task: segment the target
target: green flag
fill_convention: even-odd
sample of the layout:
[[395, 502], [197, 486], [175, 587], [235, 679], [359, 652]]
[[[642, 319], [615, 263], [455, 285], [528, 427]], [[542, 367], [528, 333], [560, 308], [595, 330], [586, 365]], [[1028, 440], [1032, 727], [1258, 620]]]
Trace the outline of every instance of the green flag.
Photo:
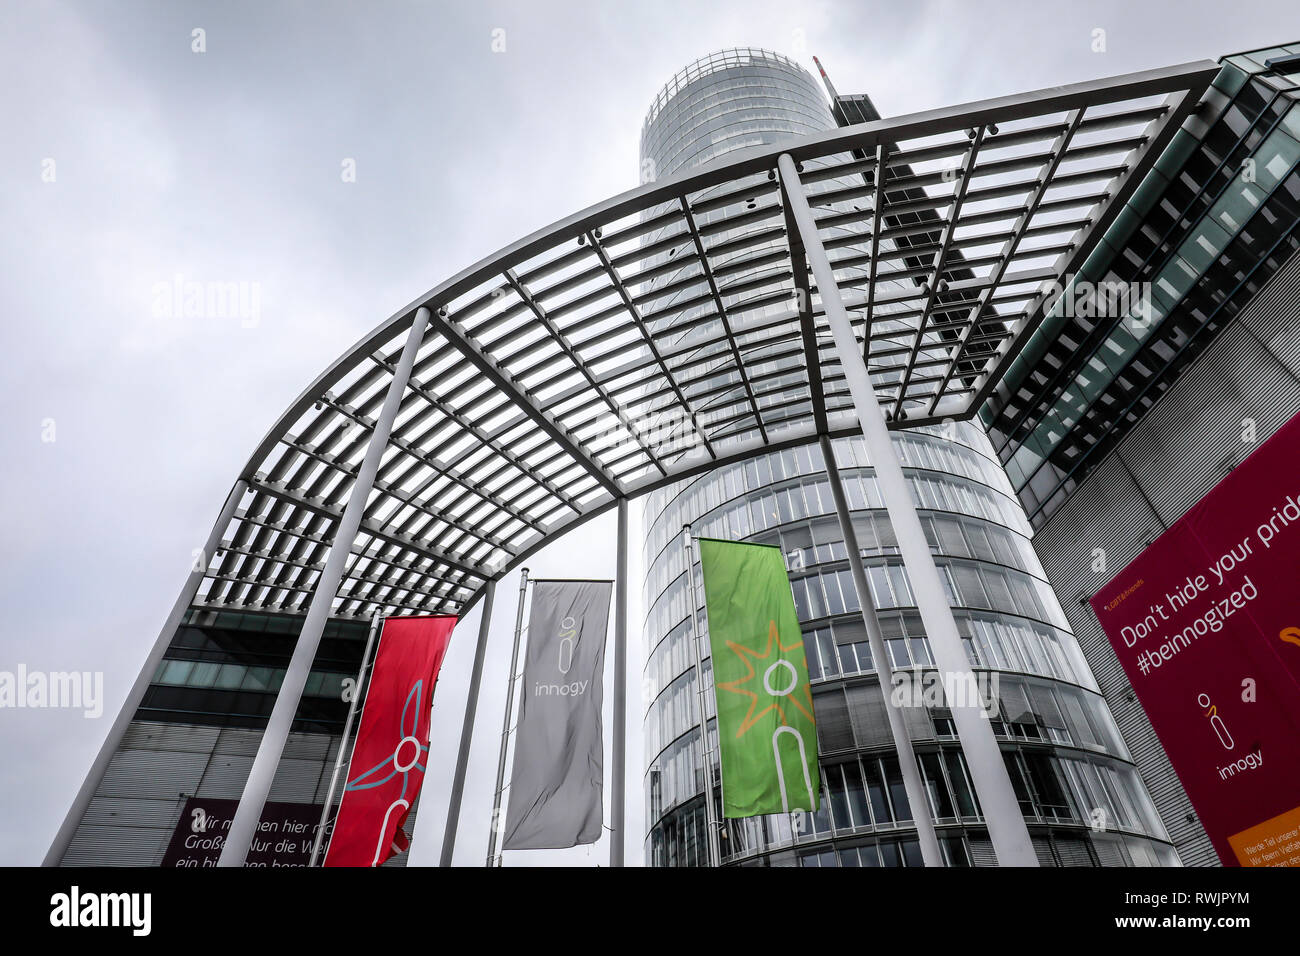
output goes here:
[[699, 539], [713, 665], [721, 762], [724, 818], [736, 818], [797, 810], [817, 810], [820, 788], [817, 743], [810, 685], [800, 629], [782, 554], [777, 547]]

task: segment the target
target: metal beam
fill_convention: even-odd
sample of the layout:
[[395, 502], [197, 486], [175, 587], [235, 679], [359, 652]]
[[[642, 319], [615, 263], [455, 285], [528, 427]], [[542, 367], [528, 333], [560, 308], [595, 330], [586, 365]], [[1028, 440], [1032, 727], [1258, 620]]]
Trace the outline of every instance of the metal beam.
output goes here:
[[875, 148], [875, 159], [874, 186], [868, 284], [866, 294], [866, 305], [863, 341], [863, 359], [868, 362], [875, 304], [875, 290], [878, 272], [879, 250], [884, 210], [886, 199], [884, 185], [890, 145], [881, 141]]
[[[488, 432], [466, 415], [451, 406], [446, 399], [434, 394], [428, 387], [413, 381], [409, 387], [412, 392], [421, 397], [448, 420], [463, 430], [480, 444], [491, 449], [534, 481], [551, 495], [578, 513], [582, 510], [575, 500], [556, 484], [536, 474], [534, 469], [523, 461], [522, 457], [501, 440], [500, 436], [509, 430], [509, 426], [498, 427]], [[455, 468], [470, 452], [466, 449], [450, 463]], [[528, 416], [520, 409], [521, 419]]]
[[[451, 569], [482, 579], [491, 576], [486, 568], [464, 562], [456, 558], [430, 551], [417, 539], [391, 531], [375, 523], [363, 520], [359, 525], [358, 532], [395, 545]], [[247, 482], [250, 488], [336, 522], [340, 522], [347, 509], [341, 511], [321, 500], [308, 498], [305, 494], [281, 485], [255, 477]], [[282, 533], [295, 534], [293, 530], [286, 528]]]
[[344, 510], [336, 526], [334, 542], [324, 568], [317, 580], [315, 592], [280, 688], [223, 847], [218, 865], [224, 867], [242, 867], [246, 859], [269, 793], [327, 620], [357, 533], [391, 428], [400, 408], [402, 396], [431, 313], [423, 307], [417, 311], [365, 455]]
[[[1053, 269], [1059, 279], [1075, 273], [1100, 242], [1106, 231], [1182, 125], [1198, 104], [1200, 95], [1208, 85], [1210, 77], [1193, 79], [1190, 87], [1169, 95], [1166, 101], [1167, 111], [1139, 157], [1129, 164], [1127, 172], [1113, 181], [1091, 212], [1088, 226], [1080, 230], [1080, 242], [1069, 252], [1061, 255]], [[975, 392], [970, 404], [970, 411], [973, 415], [1001, 379], [992, 372], [1002, 370], [1009, 366], [1040, 326], [1052, 304], [1045, 293], [1040, 293], [1038, 300], [1026, 311], [1023, 321], [1012, 337], [999, 350], [992, 370], [983, 372], [975, 384]]]
[[651, 355], [659, 367], [666, 381], [673, 391], [682, 409], [690, 419], [702, 444], [710, 456], [716, 458], [716, 453], [704, 429], [696, 419], [691, 405], [664, 358], [643, 315], [618, 275], [607, 253], [592, 229], [586, 235], [613, 285], [624, 307], [640, 333]]
[[804, 245], [790, 209], [790, 200], [786, 192], [786, 182], [781, 180], [783, 214], [785, 225], [785, 234], [790, 253], [790, 259], [797, 298], [803, 352], [807, 371], [808, 384], [813, 410], [814, 426], [819, 434], [825, 434], [827, 427], [825, 396], [819, 346], [817, 341], [811, 287], [808, 277]]
[[898, 756], [902, 778], [916, 828], [924, 866], [943, 867], [944, 861], [937, 839], [927, 794], [900, 706], [895, 701], [893, 692], [893, 671], [866, 572], [831, 440], [823, 433], [819, 441], [841, 531], [848, 554], [850, 566], [875, 669], [884, 701], [888, 724]]
[[[803, 235], [809, 259], [851, 393], [870, 461], [896, 537], [932, 653], [941, 676], [967, 688], [977, 687], [936, 566], [911, 497], [911, 493], [889, 434], [847, 313], [838, 294], [831, 266], [821, 245], [813, 218], [800, 184], [793, 160], [785, 153], [778, 162], [782, 178], [788, 180], [795, 219]], [[950, 700], [951, 713], [1000, 865], [1035, 866], [1039, 864], [999, 747], [980, 701]]]
[[559, 345], [563, 353], [602, 400], [613, 415], [627, 431], [661, 474], [667, 474], [666, 470], [654, 451], [646, 444], [634, 422], [627, 419], [621, 408], [570, 343], [564, 333], [535, 299], [531, 293], [520, 281], [512, 268], [504, 271], [506, 281], [520, 299], [526, 305], [549, 335], [549, 340]]
[[602, 485], [615, 499], [622, 494], [618, 483], [546, 410], [539, 406], [529, 393], [467, 334], [449, 318], [439, 315], [432, 322], [433, 327], [501, 391], [510, 397], [519, 409], [525, 413], [578, 464]]
[[459, 746], [439, 863], [440, 867], [448, 867], [452, 865], [465, 781], [467, 770], [482, 675], [489, 637], [496, 582], [495, 577], [486, 583], [479, 627], [479, 632], [472, 666]]
[[690, 233], [694, 247], [716, 311], [736, 365], [736, 370], [746, 391], [757, 426], [764, 441], [768, 440], [767, 430], [747, 375], [734, 335], [723, 298], [707, 256], [702, 237], [690, 205], [686, 197], [681, 197], [680, 204], [686, 226]]
[[1053, 179], [1084, 116], [1084, 109], [1080, 108], [1069, 115], [1065, 127], [1052, 145], [1049, 156], [1031, 196], [999, 253], [989, 277], [963, 329], [939, 387], [927, 410], [927, 414], [932, 415], [949, 382], [962, 358], [969, 339], [980, 322], [984, 311], [1015, 256], [1017, 250]]
[[956, 229], [960, 222], [961, 210], [966, 198], [980, 148], [988, 128], [981, 124], [977, 129], [965, 157], [960, 179], [955, 189], [946, 223], [943, 228], [939, 249], [934, 258], [931, 275], [925, 289], [925, 302], [919, 317], [915, 337], [908, 360], [905, 365], [893, 411], [893, 418], [901, 419], [914, 363], [920, 350], [928, 322], [941, 286], [945, 285], [944, 273]]
[[[430, 468], [430, 475], [415, 488], [408, 490], [377, 476], [374, 485], [376, 490], [409, 506], [417, 512], [437, 519], [473, 538], [499, 549], [504, 549], [508, 546], [498, 538], [446, 515], [445, 509], [434, 510], [433, 504], [420, 501], [418, 496], [438, 478], [444, 478], [504, 511], [509, 511], [509, 504], [483, 491], [467, 477], [458, 473], [436, 459], [424, 458], [423, 451], [398, 435], [390, 435], [389, 444], [408, 453], [412, 467], [418, 462]], [[350, 465], [330, 454], [286, 436], [284, 444], [344, 475], [354, 478], [358, 467]], [[387, 528], [389, 520], [371, 525], [376, 528]], [[368, 512], [374, 511], [379, 501], [368, 506]], [[337, 515], [342, 509], [332, 507], [331, 511]], [[366, 423], [367, 430], [373, 423]]]

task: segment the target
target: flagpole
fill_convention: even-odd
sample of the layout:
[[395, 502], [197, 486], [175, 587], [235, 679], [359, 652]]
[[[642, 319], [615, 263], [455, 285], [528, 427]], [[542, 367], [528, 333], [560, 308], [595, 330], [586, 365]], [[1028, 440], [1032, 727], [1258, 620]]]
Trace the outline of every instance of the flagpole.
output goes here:
[[381, 609], [376, 607], [372, 620], [358, 673], [356, 684], [339, 744], [330, 784], [313, 844], [309, 867], [317, 867], [320, 856], [326, 824], [336, 791], [340, 772], [344, 765], [343, 756], [361, 697], [366, 672], [370, 664], [372, 650], [382, 617]]
[[706, 824], [707, 829], [706, 840], [710, 867], [720, 866], [720, 851], [718, 847], [718, 826], [714, 817], [714, 779], [707, 727], [706, 693], [704, 687], [697, 612], [699, 608], [694, 573], [693, 542], [690, 523], [682, 528], [686, 553], [686, 568], [689, 585], [690, 612], [693, 638], [695, 677], [698, 698], [701, 753], [704, 765], [707, 790], [705, 796]]
[[482, 674], [490, 633], [491, 618], [494, 604], [496, 578], [489, 578], [485, 584], [478, 637], [467, 696], [460, 743], [454, 775], [439, 865], [446, 868], [452, 865], [455, 844], [458, 831], [464, 786], [470, 752]]
[[510, 727], [512, 718], [519, 654], [523, 625], [526, 590], [528, 582], [528, 569], [524, 568], [521, 572], [518, 607], [510, 667], [507, 696], [501, 738], [493, 807], [490, 828], [489, 843], [486, 866], [491, 867], [498, 864], [496, 847], [498, 833], [501, 828], [501, 805]]
[[617, 508], [617, 552], [616, 559], [617, 577], [615, 597], [615, 627], [611, 810], [610, 863], [611, 867], [623, 867], [625, 847], [625, 802], [626, 674], [627, 622], [627, 549], [628, 503], [625, 497], [619, 501]]

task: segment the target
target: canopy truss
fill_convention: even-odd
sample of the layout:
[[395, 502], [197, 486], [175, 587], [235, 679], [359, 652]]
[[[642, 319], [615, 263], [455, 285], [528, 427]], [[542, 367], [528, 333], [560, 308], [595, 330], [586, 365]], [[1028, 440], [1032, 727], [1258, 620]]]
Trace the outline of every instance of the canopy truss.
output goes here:
[[[799, 243], [786, 217], [782, 188], [804, 190], [892, 428], [970, 417], [1053, 301], [1052, 286], [1083, 263], [1127, 197], [1193, 110], [1218, 68], [1207, 61], [853, 126], [760, 149], [619, 195], [534, 233], [446, 280], [374, 329], [308, 387], [268, 433], [239, 475], [248, 484], [192, 603], [203, 608], [305, 613], [417, 308], [432, 312], [360, 528], [332, 612], [339, 618], [367, 617], [378, 606], [388, 613], [462, 613], [485, 585], [552, 538], [627, 498], [733, 460], [855, 429], [851, 402]], [[776, 161], [785, 152], [800, 165], [798, 182], [781, 184]]]

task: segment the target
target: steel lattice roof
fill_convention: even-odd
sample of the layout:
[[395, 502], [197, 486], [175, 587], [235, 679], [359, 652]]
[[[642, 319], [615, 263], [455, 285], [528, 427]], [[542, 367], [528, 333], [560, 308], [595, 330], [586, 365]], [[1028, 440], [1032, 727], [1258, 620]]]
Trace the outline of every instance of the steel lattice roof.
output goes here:
[[312, 383], [268, 432], [240, 474], [248, 486], [195, 599], [196, 607], [305, 613], [415, 310], [432, 312], [333, 612], [359, 618], [380, 605], [389, 613], [463, 612], [482, 587], [553, 537], [626, 498], [732, 460], [857, 429], [849, 396], [792, 223], [787, 221], [776, 164], [783, 152], [795, 160], [881, 401], [893, 428], [970, 417], [1053, 302], [1043, 287], [1076, 270], [1203, 94], [1218, 68], [1207, 61], [853, 126], [754, 150], [619, 195], [527, 236], [441, 283], [370, 332]]

